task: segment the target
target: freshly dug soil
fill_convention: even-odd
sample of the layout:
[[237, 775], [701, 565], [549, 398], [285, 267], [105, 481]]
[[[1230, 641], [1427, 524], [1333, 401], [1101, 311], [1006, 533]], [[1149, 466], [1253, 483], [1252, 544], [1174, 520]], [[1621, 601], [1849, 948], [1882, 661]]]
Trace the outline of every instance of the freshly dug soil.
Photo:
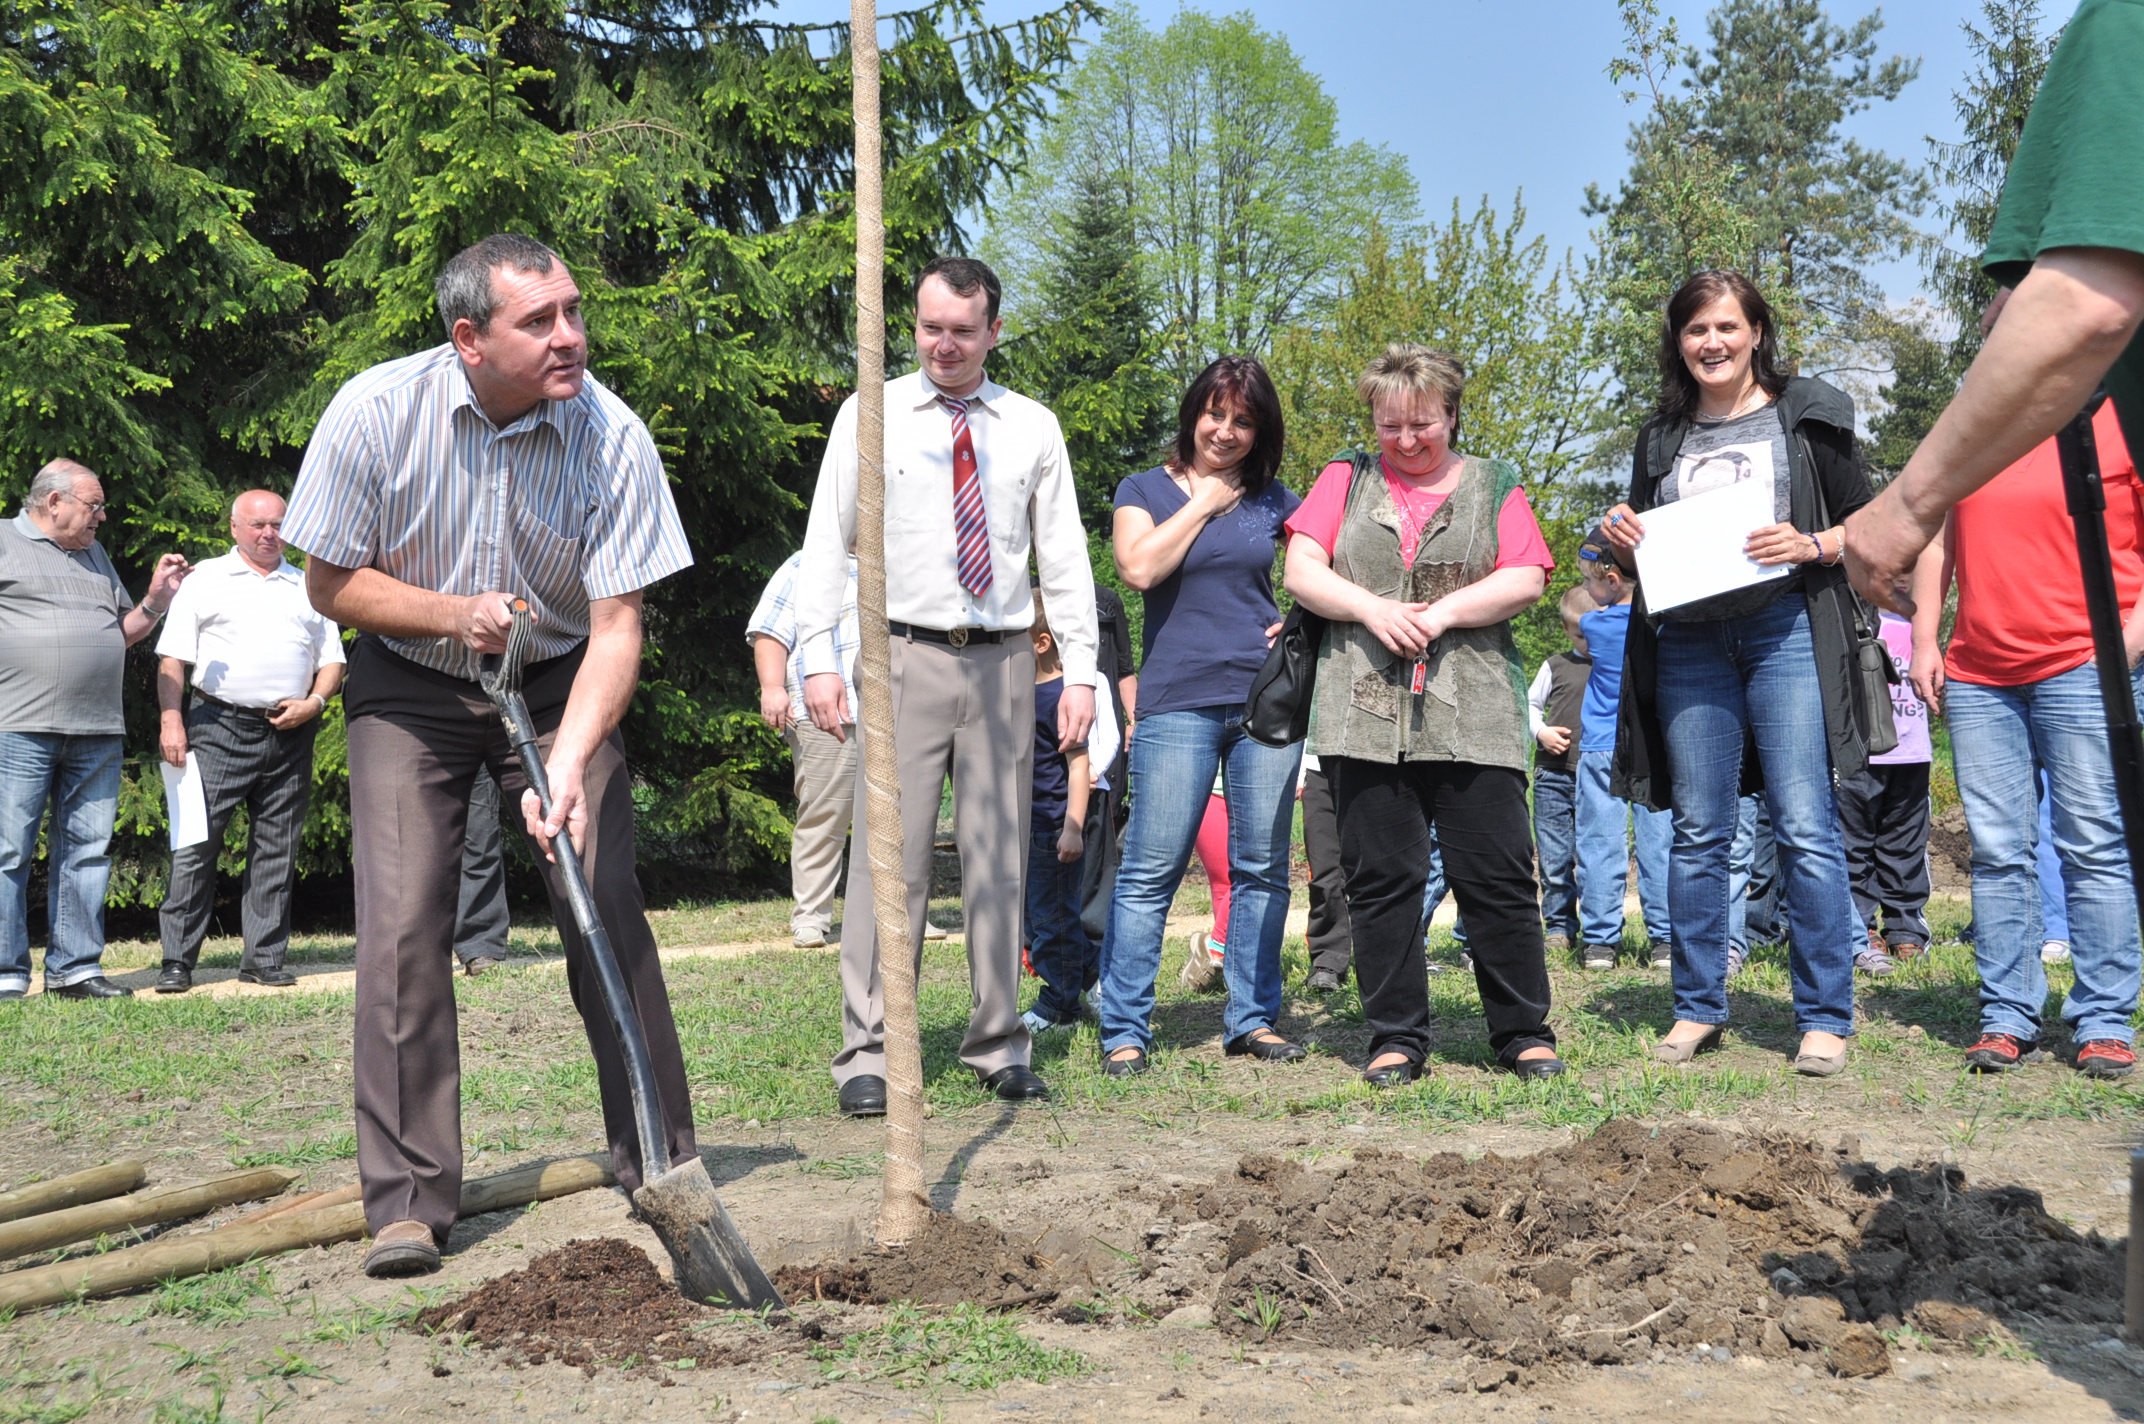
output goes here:
[[918, 1238], [897, 1249], [869, 1251], [841, 1262], [815, 1266], [786, 1266], [775, 1271], [773, 1282], [786, 1301], [821, 1300], [874, 1305], [897, 1301], [944, 1305], [970, 1301], [992, 1307], [1036, 1303], [1056, 1297], [1069, 1283], [1060, 1254], [1041, 1254], [1055, 1245], [1049, 1238], [1021, 1244], [989, 1225], [934, 1212]]
[[2078, 1234], [2046, 1213], [2038, 1193], [2013, 1186], [1968, 1191], [1957, 1168], [1879, 1169], [1803, 1142], [1677, 1124], [1656, 1128], [1618, 1119], [1573, 1148], [1521, 1158], [1434, 1156], [1424, 1161], [1359, 1148], [1351, 1165], [1327, 1174], [1267, 1154], [1244, 1158], [1235, 1174], [1180, 1193], [1164, 1206], [1169, 1232], [1219, 1244], [1223, 1271], [1211, 1314], [1228, 1335], [1344, 1346], [1455, 1343], [1522, 1367], [1552, 1360], [1616, 1363], [1665, 1345], [1726, 1347], [1777, 1356], [1796, 1348], [1821, 1351], [1837, 1372], [1864, 1376], [1888, 1368], [1880, 1331], [1910, 1322], [1936, 1338], [1965, 1341], [1994, 1332], [1996, 1316], [2027, 1313], [2044, 1320], [2108, 1323], [2120, 1321], [2123, 1248]]
[[725, 1313], [688, 1300], [662, 1277], [642, 1249], [613, 1237], [579, 1241], [536, 1258], [525, 1268], [494, 1279], [457, 1300], [429, 1308], [416, 1317], [417, 1329], [471, 1334], [484, 1348], [502, 1350], [520, 1362], [535, 1364], [554, 1359], [592, 1372], [597, 1364], [694, 1362], [703, 1367], [730, 1366], [760, 1358], [799, 1338], [825, 1339], [827, 1334], [817, 1322], [794, 1323], [777, 1316], [771, 1323], [790, 1327], [736, 1338], [716, 1337], [705, 1328], [722, 1322]]
[[1953, 805], [1932, 822], [1929, 843], [1929, 859], [1933, 888], [1944, 891], [1966, 891], [1971, 887], [1971, 840], [1962, 806]]

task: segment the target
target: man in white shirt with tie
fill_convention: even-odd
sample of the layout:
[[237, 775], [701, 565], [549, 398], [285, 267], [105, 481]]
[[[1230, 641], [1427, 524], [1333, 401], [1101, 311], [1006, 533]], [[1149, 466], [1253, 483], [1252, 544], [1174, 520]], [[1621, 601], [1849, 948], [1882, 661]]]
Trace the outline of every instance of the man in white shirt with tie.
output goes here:
[[[1033, 592], [1026, 573], [1032, 552], [1048, 607], [1068, 610], [1055, 629], [1066, 674], [1057, 730], [1064, 748], [1083, 745], [1094, 717], [1095, 596], [1071, 469], [1059, 423], [1046, 407], [984, 379], [984, 364], [1001, 331], [999, 279], [979, 260], [955, 257], [931, 261], [915, 281], [918, 370], [885, 384], [885, 560], [910, 934], [907, 952], [920, 958], [938, 809], [946, 777], [951, 774], [974, 1008], [960, 1054], [986, 1087], [1008, 1102], [1046, 1098], [1049, 1090], [1029, 1066], [1030, 1040], [1017, 1005], [1034, 734]], [[804, 650], [806, 708], [816, 726], [838, 736], [856, 722], [832, 646], [856, 524], [856, 400], [848, 399], [833, 425], [812, 507], [798, 586], [798, 630]], [[851, 856], [841, 958], [844, 999], [843, 1045], [832, 1067], [843, 1113], [861, 1117], [885, 1112], [883, 1001], [868, 855]], [[860, 833], [866, 814], [859, 756], [856, 813]]]

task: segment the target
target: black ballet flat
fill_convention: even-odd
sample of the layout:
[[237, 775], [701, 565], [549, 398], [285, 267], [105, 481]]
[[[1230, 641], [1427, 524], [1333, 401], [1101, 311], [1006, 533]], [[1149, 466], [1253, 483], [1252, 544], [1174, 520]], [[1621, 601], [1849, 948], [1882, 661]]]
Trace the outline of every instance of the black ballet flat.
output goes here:
[[1105, 1077], [1120, 1079], [1143, 1075], [1149, 1070], [1148, 1056], [1144, 1051], [1135, 1049], [1133, 1057], [1121, 1058], [1105, 1055], [1101, 1064]]
[[1413, 1060], [1405, 1060], [1380, 1068], [1367, 1069], [1362, 1079], [1372, 1087], [1381, 1089], [1402, 1086], [1417, 1080], [1426, 1074], [1425, 1065]]
[[1224, 1052], [1228, 1057], [1247, 1056], [1270, 1062], [1291, 1062], [1306, 1058], [1306, 1051], [1298, 1045], [1283, 1038], [1268, 1027], [1254, 1030], [1224, 1044]]
[[1509, 1066], [1509, 1071], [1516, 1077], [1529, 1080], [1546, 1080], [1564, 1075], [1568, 1070], [1567, 1064], [1558, 1057], [1518, 1060]]

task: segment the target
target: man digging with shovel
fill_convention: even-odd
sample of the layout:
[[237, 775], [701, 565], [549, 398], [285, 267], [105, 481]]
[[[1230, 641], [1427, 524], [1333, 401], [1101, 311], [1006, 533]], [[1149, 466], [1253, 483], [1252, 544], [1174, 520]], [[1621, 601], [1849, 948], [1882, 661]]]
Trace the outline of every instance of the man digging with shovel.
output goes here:
[[[643, 1149], [625, 1057], [553, 850], [562, 828], [577, 847], [629, 1001], [615, 1016], [644, 1030], [655, 1101], [644, 1105], [667, 1139], [650, 1178], [679, 1161], [700, 1175], [687, 1084], [667, 994], [637, 880], [630, 780], [617, 725], [638, 682], [642, 589], [693, 561], [648, 430], [617, 397], [588, 376], [580, 294], [564, 263], [538, 242], [495, 235], [450, 259], [435, 284], [449, 343], [365, 370], [337, 392], [310, 441], [285, 522], [284, 539], [308, 554], [307, 587], [315, 608], [360, 635], [350, 652], [346, 698], [357, 936], [354, 1066], [359, 1168], [372, 1246], [363, 1263], [373, 1277], [433, 1271], [458, 1211], [463, 1167], [451, 945], [467, 803], [480, 766], [524, 809], [565, 946], [568, 984], [593, 1051], [615, 1176], [629, 1194], [643, 1186]], [[519, 675], [551, 792], [546, 814], [479, 679], [481, 655], [506, 653], [517, 598], [527, 601], [529, 658]]]

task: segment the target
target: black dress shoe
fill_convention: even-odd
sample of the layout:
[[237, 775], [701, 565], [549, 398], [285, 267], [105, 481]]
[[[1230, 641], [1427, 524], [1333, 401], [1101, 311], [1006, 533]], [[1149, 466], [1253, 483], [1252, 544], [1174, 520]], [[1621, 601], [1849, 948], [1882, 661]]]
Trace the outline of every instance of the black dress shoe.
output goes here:
[[1337, 992], [1342, 986], [1342, 979], [1337, 973], [1329, 969], [1321, 968], [1312, 971], [1308, 977], [1306, 986], [1309, 992], [1322, 995]]
[[1510, 1072], [1523, 1079], [1542, 1080], [1558, 1077], [1567, 1072], [1567, 1065], [1562, 1059], [1553, 1056], [1548, 1058], [1522, 1059], [1510, 1064]]
[[1304, 1058], [1307, 1052], [1298, 1045], [1282, 1038], [1269, 1028], [1252, 1031], [1224, 1044], [1225, 1056], [1249, 1056], [1271, 1062], [1291, 1062]]
[[986, 1075], [978, 1075], [982, 1086], [991, 1091], [1001, 1100], [1011, 1102], [1048, 1100], [1050, 1092], [1043, 1079], [1026, 1065], [1015, 1064]]
[[158, 994], [182, 994], [188, 992], [192, 986], [192, 971], [182, 962], [166, 961], [154, 986]]
[[839, 1091], [839, 1110], [846, 1117], [868, 1117], [885, 1115], [887, 1108], [887, 1090], [884, 1078], [878, 1075], [865, 1074], [851, 1078], [842, 1084]]
[[72, 999], [106, 999], [132, 996], [133, 990], [113, 983], [102, 975], [61, 987], [48, 989], [48, 995]]
[[273, 987], [286, 987], [293, 986], [298, 982], [296, 976], [284, 968], [273, 968], [241, 969], [238, 977], [241, 982]]
[[1132, 1057], [1122, 1059], [1105, 1054], [1102, 1063], [1102, 1070], [1105, 1076], [1111, 1078], [1127, 1078], [1145, 1074], [1149, 1068], [1148, 1055], [1142, 1050], [1135, 1050]]
[[1388, 1088], [1400, 1086], [1415, 1081], [1425, 1073], [1423, 1065], [1413, 1060], [1405, 1060], [1383, 1067], [1366, 1070], [1363, 1076], [1366, 1083], [1375, 1088]]

